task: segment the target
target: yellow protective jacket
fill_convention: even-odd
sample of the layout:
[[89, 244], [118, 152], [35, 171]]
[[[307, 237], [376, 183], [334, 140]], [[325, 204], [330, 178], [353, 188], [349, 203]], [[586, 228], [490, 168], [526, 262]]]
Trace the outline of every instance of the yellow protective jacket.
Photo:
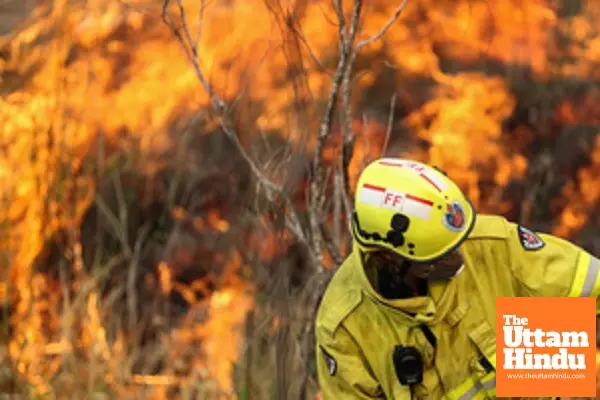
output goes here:
[[[450, 399], [495, 398], [495, 300], [497, 296], [592, 296], [597, 297], [600, 290], [600, 261], [575, 245], [551, 235], [539, 234], [543, 242], [541, 249], [534, 240], [530, 249], [519, 237], [519, 226], [499, 216], [480, 215], [472, 232], [461, 246], [465, 262], [464, 270], [450, 282], [429, 284], [429, 296], [392, 300], [382, 297], [373, 287], [361, 260], [361, 253], [356, 250], [345, 260], [333, 277], [320, 304], [316, 320], [317, 370], [323, 399]], [[396, 375], [392, 359], [393, 348], [398, 345], [413, 346], [422, 354], [424, 366], [423, 381], [411, 390], [400, 383]], [[422, 328], [425, 324], [436, 338], [433, 342]]]

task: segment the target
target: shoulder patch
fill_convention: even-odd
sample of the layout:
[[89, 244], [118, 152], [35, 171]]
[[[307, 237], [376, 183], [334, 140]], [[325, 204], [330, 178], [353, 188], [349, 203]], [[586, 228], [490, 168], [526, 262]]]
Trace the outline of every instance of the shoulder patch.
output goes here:
[[518, 236], [521, 244], [524, 249], [530, 251], [534, 250], [538, 250], [544, 247], [545, 243], [540, 236], [536, 233], [520, 225], [517, 225]]
[[323, 357], [324, 357], [328, 372], [330, 376], [334, 376], [337, 370], [337, 362], [333, 356], [326, 351], [324, 347], [320, 346], [321, 352]]
[[351, 290], [328, 304], [322, 304], [322, 311], [324, 315], [322, 319], [322, 327], [331, 335], [333, 335], [339, 326], [344, 320], [362, 301], [362, 295], [360, 290]]

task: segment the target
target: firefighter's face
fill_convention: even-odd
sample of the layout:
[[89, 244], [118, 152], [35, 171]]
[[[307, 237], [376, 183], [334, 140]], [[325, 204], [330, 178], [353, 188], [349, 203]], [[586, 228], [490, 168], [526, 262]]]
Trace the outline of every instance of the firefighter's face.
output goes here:
[[455, 249], [455, 250], [436, 261], [428, 263], [418, 263], [412, 262], [409, 271], [411, 273], [416, 277], [432, 281], [451, 279], [460, 273], [464, 265], [464, 261], [459, 249]]
[[408, 264], [406, 272], [418, 278], [433, 281], [450, 279], [457, 275], [462, 269], [464, 265], [464, 261], [459, 249], [458, 248], [441, 258], [433, 262], [422, 263], [409, 261], [394, 253], [389, 251], [381, 251], [377, 253], [376, 257], [380, 260], [378, 264], [383, 265], [390, 263], [400, 266]]

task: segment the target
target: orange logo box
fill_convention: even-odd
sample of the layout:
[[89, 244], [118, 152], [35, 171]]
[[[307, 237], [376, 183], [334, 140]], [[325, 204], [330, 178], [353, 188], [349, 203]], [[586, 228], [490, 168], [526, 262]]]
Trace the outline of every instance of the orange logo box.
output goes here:
[[596, 299], [592, 297], [570, 298], [559, 298], [520, 297], [516, 298], [496, 298], [496, 334], [496, 361], [497, 365], [496, 392], [497, 397], [596, 397]]

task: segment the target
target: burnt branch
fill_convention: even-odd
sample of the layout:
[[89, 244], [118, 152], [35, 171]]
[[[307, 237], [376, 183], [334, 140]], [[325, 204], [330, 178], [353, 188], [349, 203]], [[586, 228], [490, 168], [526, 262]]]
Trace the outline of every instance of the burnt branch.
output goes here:
[[392, 25], [396, 22], [403, 10], [406, 6], [409, 0], [403, 0], [401, 4], [398, 6], [393, 14], [383, 27], [382, 27], [378, 33], [367, 39], [362, 41], [358, 42], [354, 51], [358, 52], [361, 48], [369, 45], [383, 37]]
[[384, 156], [387, 151], [387, 146], [388, 148], [389, 141], [393, 127], [394, 119], [394, 110], [395, 112], [397, 94], [395, 92], [391, 98], [390, 105], [390, 109], [386, 131], [384, 142], [382, 148], [381, 155]]
[[203, 21], [205, 6], [206, 8], [205, 0], [201, 0], [200, 3], [200, 9], [198, 14], [198, 18], [197, 31], [195, 41], [195, 48], [197, 49], [199, 45], [200, 42], [203, 25]]
[[[182, 0], [175, 0], [178, 10], [181, 23], [180, 27], [176, 26], [175, 22], [170, 17], [168, 10], [171, 0], [166, 0], [163, 4], [162, 16], [163, 20], [169, 27], [177, 39], [184, 49], [187, 57], [193, 63], [194, 72], [209, 96], [213, 106], [218, 115], [222, 115], [226, 113], [227, 109], [226, 103], [218, 97], [213, 87], [207, 80], [199, 63], [198, 48], [197, 43], [192, 39], [190, 30], [187, 21], [186, 12]], [[203, 9], [201, 6], [201, 13]]]
[[291, 28], [298, 36], [307, 49], [314, 63], [318, 66], [320, 70], [324, 72], [331, 77], [333, 77], [333, 73], [325, 66], [323, 64], [319, 58], [314, 51], [312, 47], [309, 43], [302, 29], [301, 28], [297, 28], [293, 25], [290, 25]]

